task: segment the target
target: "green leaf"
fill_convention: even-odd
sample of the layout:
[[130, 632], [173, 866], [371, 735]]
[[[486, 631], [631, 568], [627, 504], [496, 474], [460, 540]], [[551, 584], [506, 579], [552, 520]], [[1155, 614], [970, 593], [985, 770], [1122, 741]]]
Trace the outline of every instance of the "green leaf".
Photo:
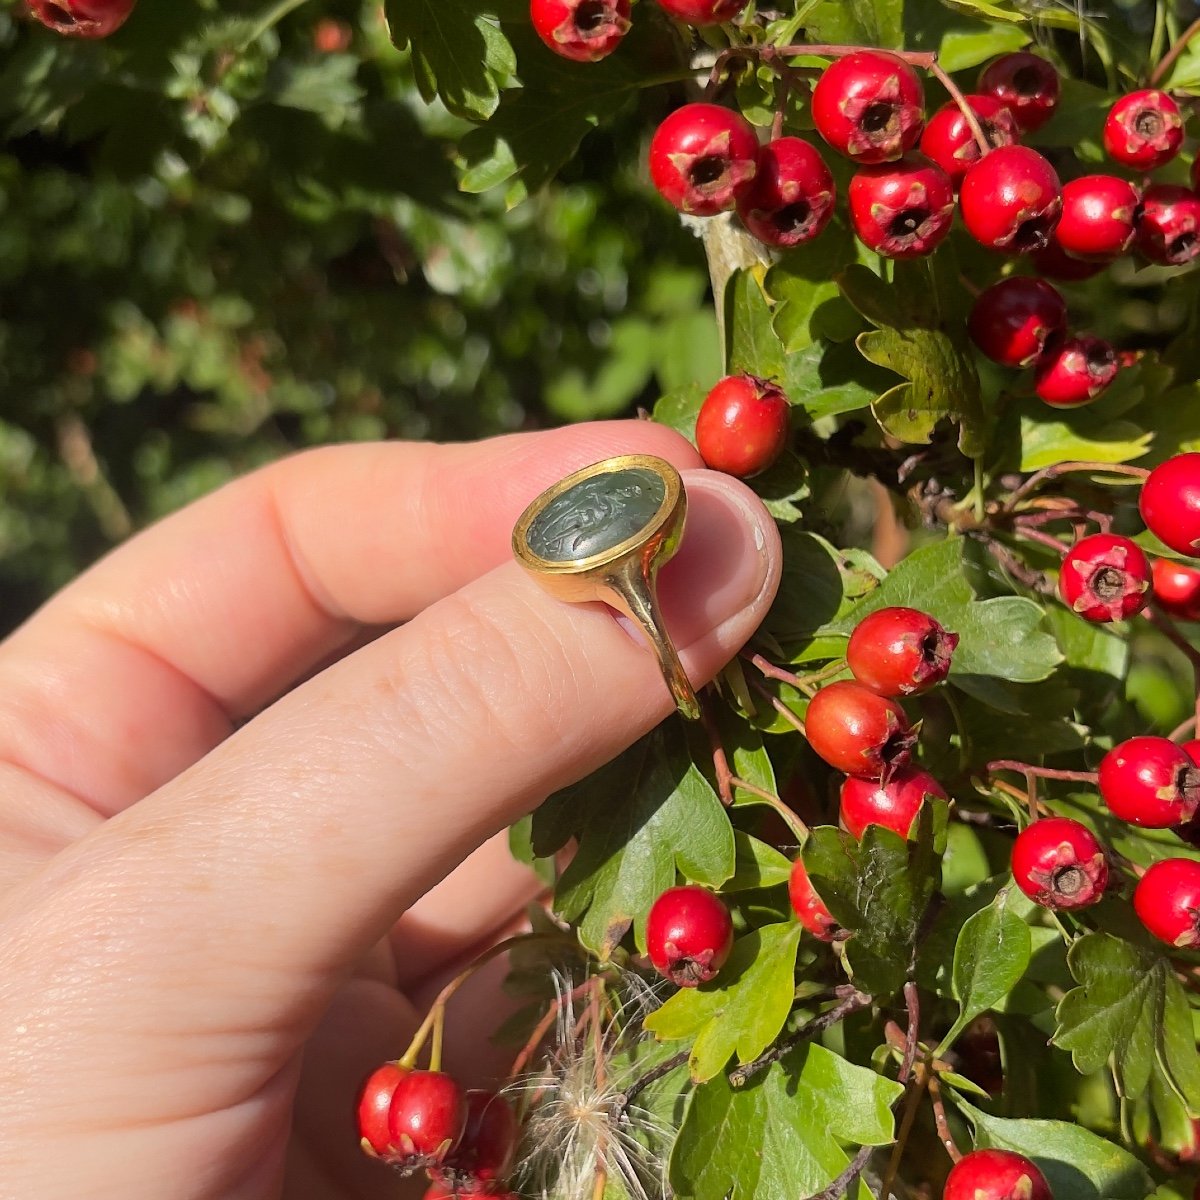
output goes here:
[[717, 887], [734, 873], [734, 840], [729, 820], [715, 792], [688, 755], [686, 743], [678, 722], [668, 722], [585, 780], [552, 796], [534, 816], [532, 846], [536, 856], [545, 857], [577, 837], [577, 852], [560, 879], [555, 898], [556, 910], [571, 921], [578, 921], [581, 941], [605, 960], [635, 922], [638, 945], [644, 948], [644, 918], [657, 895], [675, 884], [677, 871], [690, 881]]
[[963, 925], [955, 946], [953, 965], [953, 991], [960, 1005], [960, 1014], [953, 1027], [942, 1041], [941, 1050], [947, 1047], [970, 1022], [980, 1015], [998, 1006], [1023, 977], [1032, 954], [1032, 942], [1029, 926], [1008, 907], [1008, 894], [1007, 890], [999, 893], [992, 904], [971, 916]]
[[1032, 472], [1056, 463], [1069, 460], [1114, 463], [1128, 462], [1146, 454], [1154, 436], [1131, 421], [1113, 418], [1084, 409], [1062, 416], [1053, 413], [1044, 405], [1030, 403], [1021, 405], [1021, 472]]
[[[1021, 49], [1029, 40], [1026, 31], [1014, 24], [990, 23], [982, 28], [974, 27], [969, 30], [955, 29], [947, 31], [942, 40], [939, 52], [939, 62], [946, 71], [955, 72], [976, 67], [1001, 54]], [[1007, 21], [1006, 15], [1002, 20]]]
[[[744, 1087], [734, 1090], [722, 1074], [699, 1087], [693, 1095], [671, 1157], [670, 1178], [676, 1194], [698, 1200], [791, 1200], [819, 1192], [842, 1171], [849, 1159], [841, 1144], [886, 1145], [895, 1138], [891, 1105], [903, 1094], [901, 1086], [818, 1045], [805, 1043]], [[852, 1200], [867, 1200], [866, 1186], [858, 1185], [849, 1194]]]
[[931, 614], [949, 630], [961, 636], [952, 664], [952, 678], [965, 682], [973, 678], [993, 677], [1021, 682], [1045, 680], [1063, 659], [1052, 636], [1039, 630], [1045, 615], [1039, 604], [1023, 597], [999, 597], [977, 602], [966, 574], [964, 539], [949, 537], [920, 548], [895, 567], [883, 583], [856, 606], [830, 623], [825, 632], [850, 634], [865, 615], [882, 608], [894, 606], [914, 607]]
[[[636, 23], [621, 47], [622, 53], [593, 64], [580, 64], [561, 59], [548, 50], [533, 33], [526, 18], [504, 24], [504, 33], [517, 52], [523, 87], [506, 89], [486, 124], [468, 133], [457, 143], [461, 190], [476, 194], [505, 183], [507, 205], [511, 208], [544, 186], [573, 157], [583, 137], [596, 126], [614, 119], [642, 88], [648, 68], [661, 71], [676, 51], [669, 42], [665, 51], [659, 39], [663, 31], [655, 19]], [[437, 5], [439, 13], [458, 6]], [[397, 8], [408, 0], [391, 0]]]
[[940, 843], [944, 844], [946, 804], [927, 801], [921, 810], [911, 842], [890, 830], [871, 824], [859, 842], [846, 832], [830, 827], [816, 828], [803, 849], [803, 862], [815, 890], [842, 927], [852, 934], [845, 945], [845, 956], [857, 987], [882, 1001], [900, 989], [911, 970], [917, 933], [940, 879]]
[[773, 847], [739, 830], [735, 830], [735, 871], [733, 877], [724, 884], [722, 891], [731, 892], [772, 887], [787, 883], [790, 876], [792, 861]]
[[883, 430], [903, 442], [928, 444], [939, 422], [948, 419], [960, 424], [959, 446], [965, 455], [978, 458], [986, 449], [991, 422], [983, 404], [979, 380], [961, 316], [963, 299], [951, 296], [930, 263], [895, 263], [894, 283], [889, 285], [865, 267], [855, 264], [838, 273], [837, 281], [844, 297], [878, 329], [858, 335], [858, 349], [868, 361], [901, 375], [907, 382], [895, 386], [877, 398], [872, 408]]
[[1154, 1185], [1144, 1166], [1124, 1149], [1075, 1124], [1050, 1120], [1007, 1120], [985, 1114], [958, 1098], [958, 1105], [974, 1126], [977, 1148], [1000, 1148], [1018, 1152], [1033, 1160], [1045, 1175], [1053, 1195], [1071, 1200], [1144, 1200]]
[[840, 225], [832, 225], [823, 236], [806, 245], [786, 253], [767, 272], [764, 285], [767, 293], [775, 303], [772, 327], [789, 354], [802, 350], [821, 338], [821, 329], [830, 326], [844, 330], [849, 337], [861, 327], [861, 322], [843, 301], [834, 276], [837, 271], [855, 261], [856, 251], [850, 233]]
[[652, 414], [654, 420], [676, 430], [690, 441], [695, 442], [695, 427], [699, 412], [707, 393], [704, 387], [699, 384], [691, 384], [663, 396], [656, 403]]
[[781, 642], [787, 644], [809, 637], [829, 627], [837, 628], [841, 617], [854, 610], [855, 603], [876, 590], [884, 573], [874, 561], [861, 552], [840, 552], [827, 541], [814, 533], [786, 528], [782, 533], [783, 549], [782, 579], [777, 598], [765, 623], [765, 629]]
[[1069, 992], [1058, 1005], [1055, 1044], [1071, 1052], [1075, 1068], [1086, 1075], [1111, 1065], [1121, 1095], [1135, 1098], [1144, 1092], [1156, 1069], [1195, 1115], [1200, 1109], [1200, 1067], [1187, 1002], [1168, 960], [1109, 934], [1097, 933], [1086, 936], [1073, 945], [1067, 959], [1072, 975], [1080, 986]]
[[690, 1057], [690, 1074], [695, 1081], [707, 1081], [723, 1070], [735, 1052], [740, 1063], [752, 1061], [774, 1041], [785, 1025], [794, 1000], [796, 955], [803, 926], [792, 922], [764, 926], [739, 939], [717, 980], [693, 989], [681, 989], [645, 1019], [644, 1027], [664, 1041], [695, 1037]]
[[784, 347], [773, 326], [771, 306], [763, 287], [761, 270], [738, 270], [730, 277], [725, 290], [726, 328], [729, 342], [728, 364], [730, 372], [744, 372], [764, 378], [782, 380], [785, 374]]
[[469, 120], [486, 120], [497, 110], [501, 88], [516, 72], [516, 57], [499, 24], [494, 5], [486, 0], [459, 0], [451, 5], [432, 0], [386, 0], [385, 12], [393, 40], [399, 49], [411, 48], [413, 69], [419, 90], [427, 103], [437, 95], [451, 113]]
[[580, 367], [567, 367], [546, 389], [545, 400], [552, 413], [568, 421], [580, 421], [613, 417], [625, 411], [646, 386], [653, 374], [659, 335], [656, 326], [643, 318], [631, 317], [613, 323], [610, 341], [598, 368], [590, 379]]

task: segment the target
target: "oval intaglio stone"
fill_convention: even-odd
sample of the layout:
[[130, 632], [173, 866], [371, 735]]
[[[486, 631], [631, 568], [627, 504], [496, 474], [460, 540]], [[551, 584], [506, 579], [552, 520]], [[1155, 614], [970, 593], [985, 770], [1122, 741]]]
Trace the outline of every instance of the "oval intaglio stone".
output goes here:
[[654, 471], [643, 468], [626, 468], [590, 477], [575, 485], [550, 502], [528, 527], [527, 542], [529, 549], [544, 561], [559, 563], [585, 559], [609, 550], [644, 530], [658, 513], [666, 497], [666, 481]]

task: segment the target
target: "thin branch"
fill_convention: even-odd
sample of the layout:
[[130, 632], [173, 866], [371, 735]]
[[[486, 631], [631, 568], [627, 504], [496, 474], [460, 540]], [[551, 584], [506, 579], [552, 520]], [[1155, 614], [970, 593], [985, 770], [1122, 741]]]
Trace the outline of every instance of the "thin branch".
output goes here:
[[975, 112], [955, 82], [936, 60], [928, 67], [958, 107], [978, 146], [981, 156], [985, 156], [991, 151], [992, 147]]
[[1148, 469], [1122, 464], [1111, 464], [1089, 461], [1070, 461], [1053, 465], [1034, 473], [1012, 492], [1002, 508], [1002, 512], [1012, 512], [1018, 504], [1045, 482], [1072, 473], [1107, 474], [1125, 475], [1144, 480], [1149, 474]]
[[741, 1088], [753, 1077], [784, 1057], [800, 1044], [832, 1027], [853, 1013], [870, 1005], [873, 1000], [870, 996], [855, 990], [831, 1010], [812, 1019], [789, 1037], [777, 1043], [757, 1058], [736, 1068], [728, 1074], [728, 1081], [733, 1088]]
[[660, 1063], [635, 1080], [625, 1092], [615, 1100], [614, 1115], [618, 1118], [622, 1117], [635, 1100], [646, 1088], [672, 1072], [689, 1061], [690, 1050], [683, 1050]]
[[1189, 26], [1184, 31], [1158, 63], [1149, 77], [1149, 83], [1151, 87], [1156, 87], [1166, 76], [1187, 47], [1190, 42], [1200, 31], [1200, 17]]
[[701, 723], [709, 739], [718, 793], [724, 807], [730, 807], [734, 800], [732, 785], [733, 774], [708, 697], [702, 694], [700, 700]]
[[935, 1073], [927, 1067], [929, 1074], [927, 1085], [933, 1110], [935, 1124], [939, 1138], [952, 1161], [956, 1163], [963, 1157], [949, 1128], [944, 1104], [941, 1094], [939, 1082]]
[[802, 735], [806, 735], [804, 722], [777, 697], [772, 694], [769, 690], [757, 683], [748, 680], [750, 687], [771, 703], [777, 712]]
[[1041, 544], [1052, 550], [1060, 556], [1065, 556], [1067, 549], [1060, 540], [1052, 535], [1023, 523], [1014, 525], [1014, 534], [1018, 537]]
[[859, 1177], [865, 1169], [875, 1148], [870, 1146], [862, 1146], [845, 1169], [823, 1190], [807, 1200], [840, 1200]]
[[1006, 770], [1017, 772], [1025, 775], [1056, 780], [1095, 784], [1098, 779], [1097, 773], [1055, 769], [1038, 766], [1014, 760], [993, 760], [987, 764], [985, 769], [988, 774]]
[[1172, 619], [1168, 616], [1155, 604], [1143, 611], [1146, 619], [1175, 645], [1182, 652], [1187, 656], [1195, 669], [1200, 670], [1200, 648], [1194, 647], [1179, 630]]

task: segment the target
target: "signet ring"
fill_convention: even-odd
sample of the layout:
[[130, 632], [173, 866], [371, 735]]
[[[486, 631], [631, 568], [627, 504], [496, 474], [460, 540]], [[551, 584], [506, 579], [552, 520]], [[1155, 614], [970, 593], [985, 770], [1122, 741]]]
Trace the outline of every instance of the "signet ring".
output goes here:
[[632, 454], [608, 459], [572, 473], [537, 497], [523, 512], [513, 531], [513, 554], [547, 592], [569, 603], [601, 601], [637, 623], [649, 641], [679, 712], [692, 720], [701, 715], [695, 693], [667, 632], [656, 594], [657, 571], [678, 551], [685, 527], [687, 499], [680, 474], [669, 462], [655, 456]]

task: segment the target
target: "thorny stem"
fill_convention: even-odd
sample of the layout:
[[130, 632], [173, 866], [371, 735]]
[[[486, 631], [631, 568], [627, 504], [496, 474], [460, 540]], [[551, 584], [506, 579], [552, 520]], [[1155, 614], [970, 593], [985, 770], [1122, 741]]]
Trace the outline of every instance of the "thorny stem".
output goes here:
[[1149, 78], [1150, 87], [1156, 87], [1159, 83], [1168, 73], [1187, 47], [1190, 42], [1200, 31], [1200, 18], [1187, 27], [1187, 28], [1168, 50], [1153, 70]]
[[1114, 464], [1086, 461], [1070, 461], [1052, 465], [1034, 473], [1012, 492], [1001, 511], [1006, 513], [1012, 511], [1029, 495], [1045, 482], [1072, 473], [1114, 474], [1125, 475], [1144, 480], [1149, 474], [1148, 469], [1122, 464]]
[[486, 950], [439, 992], [423, 1022], [416, 1032], [407, 1050], [399, 1061], [402, 1066], [411, 1070], [431, 1033], [435, 1035], [433, 1052], [440, 1054], [440, 1034], [438, 1030], [444, 1019], [444, 1012], [447, 1002], [462, 985], [487, 963], [518, 946], [545, 940], [560, 941], [577, 947], [574, 941], [557, 932], [547, 933], [521, 934], [502, 940]]
[[870, 996], [855, 989], [832, 1009], [815, 1017], [789, 1037], [777, 1043], [757, 1058], [736, 1068], [728, 1074], [728, 1080], [732, 1088], [741, 1088], [753, 1077], [784, 1057], [798, 1045], [839, 1023], [849, 1015], [870, 1005], [873, 1000]]

